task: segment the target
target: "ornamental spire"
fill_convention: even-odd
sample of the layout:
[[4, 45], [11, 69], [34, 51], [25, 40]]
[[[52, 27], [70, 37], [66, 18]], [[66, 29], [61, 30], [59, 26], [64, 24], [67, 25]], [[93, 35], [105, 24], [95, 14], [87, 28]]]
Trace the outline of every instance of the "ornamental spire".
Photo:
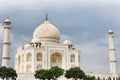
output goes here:
[[48, 21], [48, 15], [46, 13], [46, 21]]

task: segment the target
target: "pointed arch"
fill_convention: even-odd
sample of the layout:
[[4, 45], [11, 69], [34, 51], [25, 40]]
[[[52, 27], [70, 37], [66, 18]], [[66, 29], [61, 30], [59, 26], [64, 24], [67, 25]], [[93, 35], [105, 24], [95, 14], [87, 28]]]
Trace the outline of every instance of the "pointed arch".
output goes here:
[[56, 66], [62, 67], [62, 55], [61, 54], [56, 52], [57, 53], [54, 53], [52, 54], [50, 59], [51, 67]]
[[22, 71], [21, 70], [21, 57], [22, 56], [18, 55], [18, 72]]
[[27, 53], [26, 58], [26, 59], [27, 62], [31, 62], [32, 60], [32, 54], [31, 53]]
[[33, 67], [29, 64], [27, 64], [26, 67], [26, 71], [27, 73], [31, 72], [31, 67]]
[[36, 70], [38, 70], [42, 69], [42, 65], [40, 64], [39, 64], [36, 66]]
[[73, 53], [71, 56], [71, 62], [75, 62], [75, 55]]
[[36, 58], [37, 56], [37, 61], [42, 61], [42, 54], [41, 53], [37, 53]]
[[18, 59], [18, 64], [21, 64], [21, 58], [19, 54]]
[[78, 54], [78, 61], [80, 64], [80, 54]]

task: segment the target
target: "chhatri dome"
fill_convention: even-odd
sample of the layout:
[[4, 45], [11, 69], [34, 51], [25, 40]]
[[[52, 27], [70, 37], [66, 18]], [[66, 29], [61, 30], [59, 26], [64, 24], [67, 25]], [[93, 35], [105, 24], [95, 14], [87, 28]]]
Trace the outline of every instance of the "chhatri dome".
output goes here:
[[50, 42], [55, 43], [59, 43], [60, 41], [60, 33], [58, 29], [52, 24], [49, 22], [47, 18], [46, 19], [46, 20], [35, 29], [33, 35], [32, 43], [43, 43], [41, 42], [48, 43], [52, 43]]
[[63, 43], [65, 45], [72, 45], [72, 42], [70, 40], [66, 39]]

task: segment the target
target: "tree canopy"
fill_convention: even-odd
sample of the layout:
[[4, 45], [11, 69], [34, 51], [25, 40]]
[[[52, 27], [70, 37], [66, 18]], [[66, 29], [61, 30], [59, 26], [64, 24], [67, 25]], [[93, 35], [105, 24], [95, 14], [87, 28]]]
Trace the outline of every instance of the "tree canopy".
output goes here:
[[64, 71], [64, 69], [60, 68], [57, 66], [53, 67], [50, 69], [48, 69], [44, 70], [46, 69], [37, 70], [34, 75], [35, 77], [36, 78], [45, 80], [46, 79], [50, 80], [51, 79], [55, 80], [62, 75], [63, 75]]
[[62, 75], [63, 75], [64, 71], [64, 69], [60, 68], [57, 66], [53, 67], [50, 69], [50, 71], [51, 75], [53, 80], [55, 80]]
[[85, 79], [86, 77], [85, 73], [78, 67], [73, 67], [75, 68], [71, 68], [68, 70], [66, 70], [65, 77], [69, 79], [70, 78], [72, 78], [76, 80], [79, 79]]
[[0, 78], [4, 80], [5, 79], [13, 78], [11, 79], [14, 80], [17, 78], [17, 74], [15, 70], [12, 68], [3, 66], [1, 67], [0, 68]]
[[40, 69], [42, 70], [37, 70], [34, 75], [35, 77], [36, 78], [45, 80], [45, 71], [47, 70], [44, 69]]

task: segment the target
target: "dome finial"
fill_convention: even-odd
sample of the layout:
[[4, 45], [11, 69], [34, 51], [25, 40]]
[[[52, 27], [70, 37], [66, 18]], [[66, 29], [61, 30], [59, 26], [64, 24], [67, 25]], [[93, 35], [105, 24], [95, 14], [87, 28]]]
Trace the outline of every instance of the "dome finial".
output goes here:
[[10, 25], [11, 24], [11, 20], [9, 19], [9, 15], [5, 20], [4, 22], [6, 25]]
[[46, 21], [48, 21], [48, 15], [46, 13]]

